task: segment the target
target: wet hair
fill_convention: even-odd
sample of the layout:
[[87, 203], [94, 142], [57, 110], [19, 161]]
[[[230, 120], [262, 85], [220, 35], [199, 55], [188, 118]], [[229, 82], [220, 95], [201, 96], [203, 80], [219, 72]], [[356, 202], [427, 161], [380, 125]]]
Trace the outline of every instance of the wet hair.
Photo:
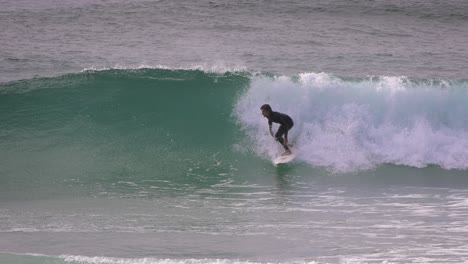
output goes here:
[[272, 112], [272, 109], [270, 105], [269, 104], [265, 104], [260, 107], [261, 110], [265, 110], [269, 112]]

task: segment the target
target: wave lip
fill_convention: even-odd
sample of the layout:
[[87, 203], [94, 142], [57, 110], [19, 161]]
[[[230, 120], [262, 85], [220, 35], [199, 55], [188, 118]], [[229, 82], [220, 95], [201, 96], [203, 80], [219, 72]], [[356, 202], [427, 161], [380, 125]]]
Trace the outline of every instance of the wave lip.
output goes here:
[[160, 64], [156, 65], [145, 64], [135, 65], [119, 65], [119, 64], [111, 66], [92, 66], [84, 68], [81, 72], [94, 72], [114, 70], [140, 70], [145, 69], [160, 70], [183, 71], [195, 71], [193, 70], [201, 71], [207, 73], [215, 73], [222, 74], [230, 72], [247, 72], [249, 71], [247, 67], [240, 65], [234, 65], [222, 63], [207, 64], [205, 63], [203, 64], [195, 64], [184, 66], [179, 66], [177, 67]]

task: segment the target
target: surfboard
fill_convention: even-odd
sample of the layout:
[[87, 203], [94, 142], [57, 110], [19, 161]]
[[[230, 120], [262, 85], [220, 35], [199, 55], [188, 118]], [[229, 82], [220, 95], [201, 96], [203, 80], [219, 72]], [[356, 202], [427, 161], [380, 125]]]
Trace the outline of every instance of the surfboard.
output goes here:
[[296, 151], [292, 150], [293, 151], [292, 154], [287, 155], [283, 155], [276, 157], [273, 161], [274, 164], [276, 165], [280, 164], [287, 163], [291, 162], [296, 156]]

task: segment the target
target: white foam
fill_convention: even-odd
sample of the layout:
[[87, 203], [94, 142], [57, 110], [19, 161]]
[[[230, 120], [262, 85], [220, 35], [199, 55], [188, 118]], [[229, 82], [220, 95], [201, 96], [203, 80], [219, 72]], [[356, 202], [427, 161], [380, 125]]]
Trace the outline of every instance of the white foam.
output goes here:
[[253, 79], [249, 88], [239, 99], [235, 108], [235, 115], [253, 143], [252, 150], [262, 157], [270, 158], [278, 154], [281, 149], [269, 134], [267, 121], [261, 114], [259, 108], [263, 103], [269, 103], [275, 111], [286, 113], [294, 119], [295, 125], [291, 132], [291, 136], [300, 149], [298, 159], [314, 166], [324, 166], [334, 171], [343, 172], [370, 169], [382, 164], [390, 163], [421, 168], [433, 164], [449, 169], [468, 169], [468, 123], [465, 116], [468, 111], [468, 85], [465, 81], [453, 85], [447, 81], [428, 80], [424, 81], [413, 81], [405, 77], [373, 77], [357, 80], [346, 80], [323, 73], [304, 73], [295, 78], [281, 77], [258, 77]]
[[[103, 257], [72, 256], [67, 256], [65, 255], [60, 258], [64, 258], [65, 262], [79, 263], [88, 264], [261, 264], [258, 262], [244, 261], [240, 260], [230, 259], [169, 259], [147, 258], [125, 258]], [[299, 262], [301, 263], [316, 264], [316, 262]], [[266, 262], [262, 264], [270, 264]]]

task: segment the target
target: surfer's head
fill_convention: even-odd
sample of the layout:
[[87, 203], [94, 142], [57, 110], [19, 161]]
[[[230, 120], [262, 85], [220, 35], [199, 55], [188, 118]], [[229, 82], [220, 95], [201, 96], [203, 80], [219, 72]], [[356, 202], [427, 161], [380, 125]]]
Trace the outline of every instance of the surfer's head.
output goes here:
[[265, 104], [260, 107], [260, 108], [262, 112], [262, 114], [264, 117], [268, 117], [271, 114], [272, 110], [271, 106], [269, 104]]

